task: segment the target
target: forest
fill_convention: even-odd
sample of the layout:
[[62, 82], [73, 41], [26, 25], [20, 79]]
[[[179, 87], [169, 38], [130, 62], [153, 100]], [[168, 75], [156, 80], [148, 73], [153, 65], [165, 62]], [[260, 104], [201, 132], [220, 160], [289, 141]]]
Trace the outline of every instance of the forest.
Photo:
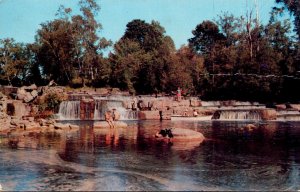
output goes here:
[[[46, 84], [53, 80], [59, 85], [75, 88], [86, 87], [114, 87], [135, 94], [151, 94], [155, 93], [170, 94], [180, 86], [183, 90], [185, 95], [198, 96], [204, 100], [226, 100], [231, 99], [244, 101], [275, 102], [300, 102], [300, 93], [297, 89], [300, 84], [300, 7], [298, 0], [274, 0], [276, 3], [270, 14], [270, 18], [267, 24], [260, 23], [254, 13], [250, 12], [238, 17], [230, 13], [223, 13], [214, 20], [206, 20], [199, 23], [191, 32], [191, 38], [187, 39], [187, 44], [176, 50], [172, 37], [168, 36], [164, 28], [159, 22], [154, 20], [149, 23], [143, 20], [136, 19], [127, 23], [123, 36], [115, 43], [105, 38], [99, 36], [102, 26], [94, 17], [100, 13], [100, 7], [95, 0], [80, 0], [78, 4], [80, 8], [80, 14], [74, 14], [71, 8], [60, 6], [54, 20], [42, 23], [36, 33], [34, 43], [27, 43], [17, 42], [11, 38], [0, 39], [0, 85], [20, 86], [34, 84], [41, 86]], [[292, 19], [283, 19], [282, 14], [288, 12]], [[103, 54], [107, 49], [111, 50], [108, 55]]]

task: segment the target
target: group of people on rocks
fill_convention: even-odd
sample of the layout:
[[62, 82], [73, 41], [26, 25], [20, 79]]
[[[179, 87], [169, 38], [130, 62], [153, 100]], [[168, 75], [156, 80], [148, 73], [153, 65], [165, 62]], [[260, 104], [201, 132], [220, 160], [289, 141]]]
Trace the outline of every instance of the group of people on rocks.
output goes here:
[[[197, 110], [195, 109], [193, 109], [193, 115], [191, 116], [196, 117], [199, 115]], [[188, 108], [186, 108], [183, 114], [183, 116], [189, 116], [188, 113]]]
[[112, 109], [112, 110], [113, 111], [109, 110], [105, 113], [105, 121], [107, 121], [110, 127], [111, 128], [115, 128], [114, 121], [118, 121], [120, 118], [120, 114], [116, 109]]

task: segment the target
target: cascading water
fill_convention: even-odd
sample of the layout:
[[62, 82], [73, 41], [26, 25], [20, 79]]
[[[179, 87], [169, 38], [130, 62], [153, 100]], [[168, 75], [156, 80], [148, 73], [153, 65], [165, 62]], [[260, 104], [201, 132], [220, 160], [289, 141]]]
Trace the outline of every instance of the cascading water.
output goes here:
[[88, 105], [81, 105], [81, 101], [63, 101], [60, 105], [59, 111], [58, 115], [60, 120], [83, 120], [82, 118], [86, 119], [87, 120], [104, 120], [104, 115], [106, 111], [114, 109], [120, 113], [120, 120], [134, 120], [138, 119], [137, 111], [134, 111], [130, 109], [126, 109], [123, 105], [123, 101], [121, 100], [107, 100], [107, 98], [103, 98], [99, 99], [97, 97], [94, 101], [94, 104]]
[[123, 102], [119, 100], [106, 100], [99, 99], [95, 100], [95, 105], [94, 120], [104, 120], [104, 115], [106, 111], [114, 109], [120, 113], [120, 120], [133, 120], [137, 119], [137, 112], [135, 111], [125, 109], [124, 105], [123, 107]]
[[280, 121], [300, 121], [300, 112], [297, 110], [283, 110], [281, 111], [277, 111], [277, 120]]
[[63, 101], [60, 105], [59, 111], [58, 115], [60, 120], [80, 120], [80, 101]]
[[214, 115], [214, 119], [223, 120], [261, 120], [261, 115], [259, 111], [251, 110], [244, 110], [246, 111], [240, 110], [220, 110], [215, 113], [218, 115]]

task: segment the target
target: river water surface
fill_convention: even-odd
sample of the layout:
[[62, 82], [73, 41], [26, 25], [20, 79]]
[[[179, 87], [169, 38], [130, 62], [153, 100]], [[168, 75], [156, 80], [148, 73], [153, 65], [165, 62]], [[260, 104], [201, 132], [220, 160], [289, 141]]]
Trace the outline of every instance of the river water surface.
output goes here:
[[[87, 121], [72, 122], [80, 125], [80, 131], [76, 134], [33, 136], [20, 139], [24, 143], [22, 148], [6, 145], [5, 138], [0, 138], [0, 180], [3, 190], [95, 190], [174, 190], [178, 191], [205, 190], [236, 190], [240, 191], [259, 190], [280, 191], [284, 190], [293, 191], [300, 190], [300, 123], [292, 122], [278, 122], [256, 123], [258, 128], [251, 131], [242, 129], [248, 122], [209, 122], [151, 121], [127, 121], [129, 127], [120, 129], [93, 129], [93, 122]], [[171, 143], [156, 140], [153, 136], [159, 129], [168, 127], [186, 128], [201, 132], [206, 138], [204, 142], [177, 142]]]

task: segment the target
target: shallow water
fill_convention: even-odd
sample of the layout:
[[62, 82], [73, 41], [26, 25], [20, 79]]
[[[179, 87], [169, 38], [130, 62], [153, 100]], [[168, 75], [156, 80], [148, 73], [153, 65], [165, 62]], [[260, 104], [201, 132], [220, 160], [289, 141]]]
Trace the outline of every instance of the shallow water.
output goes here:
[[[236, 190], [240, 191], [259, 190], [300, 190], [300, 123], [271, 122], [263, 124], [255, 124], [259, 127], [252, 131], [240, 129], [248, 122], [214, 122], [128, 121], [129, 127], [115, 130], [103, 129], [94, 130], [90, 121], [84, 122], [77, 122], [81, 127], [78, 133], [59, 136], [55, 135], [39, 136], [34, 136], [27, 138], [22, 138], [23, 148], [13, 148], [5, 144], [5, 139], [0, 139], [0, 183], [4, 190], [119, 190], [188, 190]], [[187, 128], [203, 133], [206, 139], [203, 143], [195, 142], [177, 142], [171, 143], [155, 140], [153, 136], [159, 129], [169, 127]]]

